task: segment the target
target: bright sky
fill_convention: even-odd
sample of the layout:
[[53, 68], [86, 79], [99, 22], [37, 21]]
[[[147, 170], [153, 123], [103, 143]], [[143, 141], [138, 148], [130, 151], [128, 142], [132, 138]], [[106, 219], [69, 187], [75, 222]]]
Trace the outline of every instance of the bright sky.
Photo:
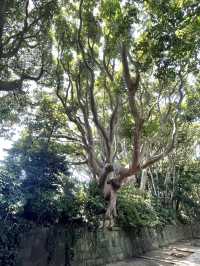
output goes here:
[[15, 129], [15, 133], [12, 137], [12, 139], [8, 139], [3, 137], [0, 137], [0, 161], [5, 159], [6, 155], [7, 155], [7, 151], [12, 147], [13, 142], [17, 140], [18, 139], [20, 134], [21, 128], [20, 128], [16, 126]]
[[0, 161], [4, 159], [7, 153], [8, 152], [4, 150], [6, 149], [10, 149], [12, 145], [12, 141], [10, 140], [6, 140], [5, 138], [1, 137], [0, 138]]

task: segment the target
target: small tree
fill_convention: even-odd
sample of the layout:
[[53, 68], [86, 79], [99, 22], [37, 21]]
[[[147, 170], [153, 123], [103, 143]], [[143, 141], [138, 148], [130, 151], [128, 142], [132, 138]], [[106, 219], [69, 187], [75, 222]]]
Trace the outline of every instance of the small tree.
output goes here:
[[77, 215], [77, 209], [75, 205], [75, 193], [76, 188], [72, 179], [70, 182], [68, 166], [66, 160], [65, 155], [59, 152], [59, 146], [51, 142], [47, 144], [44, 140], [39, 141], [35, 139], [30, 135], [26, 135], [17, 142], [9, 152], [6, 162], [7, 173], [15, 177], [13, 178], [20, 183], [19, 188], [21, 192], [21, 204], [24, 209], [20, 211], [23, 217], [39, 223], [54, 223], [60, 221], [66, 222], [72, 217]]

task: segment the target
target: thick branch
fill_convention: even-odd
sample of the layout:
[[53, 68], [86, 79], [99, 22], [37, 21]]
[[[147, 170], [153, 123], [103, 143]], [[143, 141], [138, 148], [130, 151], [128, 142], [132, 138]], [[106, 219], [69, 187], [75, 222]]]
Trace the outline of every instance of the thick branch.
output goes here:
[[79, 141], [81, 145], [81, 140], [77, 138], [73, 137], [63, 134], [55, 134], [52, 136], [56, 139], [66, 139], [72, 142], [78, 142], [79, 144]]
[[136, 100], [135, 95], [139, 87], [140, 77], [140, 75], [138, 70], [136, 67], [136, 77], [134, 78], [132, 78], [130, 74], [128, 61], [127, 56], [127, 50], [125, 44], [123, 44], [122, 47], [122, 61], [124, 77], [128, 91], [128, 97], [130, 109], [132, 115], [135, 121], [138, 121], [142, 118], [138, 109]]
[[38, 76], [34, 77], [27, 74], [23, 74], [21, 79], [24, 81], [24, 80], [28, 80], [39, 81], [42, 76], [44, 72], [43, 66], [43, 62], [39, 73]]
[[118, 118], [119, 102], [119, 97], [117, 97], [116, 102], [116, 104], [111, 116], [110, 121], [110, 128], [109, 135], [109, 139], [111, 143], [112, 146], [114, 135], [115, 126], [117, 123]]
[[21, 91], [22, 89], [22, 81], [20, 78], [19, 80], [7, 81], [0, 81], [0, 91]]
[[22, 87], [24, 79], [25, 80], [30, 80], [37, 81], [42, 77], [44, 70], [43, 72], [43, 67], [41, 67], [40, 74], [39, 72], [38, 76], [34, 77], [26, 74], [23, 74], [21, 78], [16, 80], [6, 81], [0, 81], [0, 91], [8, 91], [6, 92], [13, 91], [22, 91]]
[[110, 63], [106, 64], [105, 51], [104, 52], [103, 59], [103, 63], [104, 69], [107, 75], [111, 81], [114, 81], [113, 76], [110, 72], [109, 69], [109, 64]]
[[88, 166], [92, 169], [93, 174], [99, 175], [100, 173], [100, 164], [96, 157], [95, 158], [94, 152], [92, 148], [88, 142], [87, 135], [85, 129], [80, 120], [76, 115], [72, 109], [74, 109], [72, 107], [68, 107], [65, 100], [62, 97], [60, 93], [60, 88], [61, 90], [60, 84], [60, 80], [58, 75], [57, 77], [57, 87], [56, 92], [57, 96], [61, 102], [62, 105], [69, 120], [75, 124], [77, 128], [81, 135], [81, 140], [83, 144], [83, 147], [86, 152], [88, 155], [88, 160], [87, 158]]
[[[86, 100], [83, 104], [82, 102], [83, 98], [84, 98], [82, 94], [81, 82], [80, 77], [80, 72], [78, 75], [78, 78], [76, 82], [76, 87], [78, 103], [83, 115], [85, 130], [86, 128], [88, 142], [92, 150], [93, 148], [93, 136], [91, 127], [89, 121], [88, 107], [87, 104], [88, 104]], [[87, 95], [85, 95], [85, 98], [87, 98]]]
[[141, 142], [140, 144], [142, 131], [144, 121], [142, 117], [141, 118], [141, 113], [139, 112], [137, 104], [135, 95], [139, 87], [140, 75], [137, 68], [136, 69], [136, 77], [133, 79], [130, 74], [128, 60], [127, 58], [128, 56], [127, 50], [125, 45], [123, 42], [122, 47], [122, 63], [123, 67], [124, 77], [128, 91], [128, 98], [129, 102], [130, 110], [135, 122], [135, 125], [133, 135], [133, 156], [131, 170], [129, 171], [135, 171], [136, 168], [137, 170], [140, 164], [140, 148]]
[[86, 57], [83, 45], [81, 40], [82, 22], [83, 24], [82, 15], [82, 10], [83, 0], [81, 0], [79, 10], [79, 18], [80, 22], [78, 32], [78, 43], [82, 54], [83, 60], [85, 65], [89, 71], [91, 77], [89, 86], [90, 102], [93, 118], [95, 125], [102, 135], [103, 138], [105, 143], [107, 154], [107, 160], [110, 156], [110, 145], [107, 133], [106, 132], [106, 131], [100, 122], [98, 117], [98, 113], [96, 104], [94, 96], [94, 74], [93, 70], [90, 66]]
[[99, 185], [102, 189], [104, 186], [106, 181], [109, 174], [110, 173], [113, 171], [113, 167], [112, 165], [107, 163], [108, 164], [104, 164], [106, 165], [104, 166], [99, 178]]

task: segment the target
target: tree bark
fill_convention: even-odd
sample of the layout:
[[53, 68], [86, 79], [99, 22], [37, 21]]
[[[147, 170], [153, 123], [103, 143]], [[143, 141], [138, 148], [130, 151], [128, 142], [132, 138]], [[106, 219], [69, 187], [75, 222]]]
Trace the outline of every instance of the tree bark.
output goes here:
[[140, 184], [140, 190], [144, 192], [146, 187], [146, 185], [148, 180], [147, 169], [143, 169], [142, 172]]

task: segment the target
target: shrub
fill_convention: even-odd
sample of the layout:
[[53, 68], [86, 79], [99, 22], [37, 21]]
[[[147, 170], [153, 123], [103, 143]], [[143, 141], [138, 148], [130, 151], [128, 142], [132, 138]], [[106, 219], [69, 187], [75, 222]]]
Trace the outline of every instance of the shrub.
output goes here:
[[85, 198], [83, 204], [83, 215], [88, 223], [94, 227], [98, 227], [100, 224], [101, 219], [102, 221], [102, 214], [104, 214], [106, 209], [106, 203], [104, 199], [103, 194], [98, 185], [95, 181], [91, 181], [87, 187], [85, 189]]
[[123, 187], [122, 188], [118, 194], [117, 206], [118, 214], [118, 222], [120, 226], [127, 227], [141, 227], [145, 226], [147, 227], [151, 227], [155, 226], [159, 224], [159, 218], [156, 212], [153, 208], [150, 198], [148, 194], [142, 193], [132, 185], [127, 185]]

